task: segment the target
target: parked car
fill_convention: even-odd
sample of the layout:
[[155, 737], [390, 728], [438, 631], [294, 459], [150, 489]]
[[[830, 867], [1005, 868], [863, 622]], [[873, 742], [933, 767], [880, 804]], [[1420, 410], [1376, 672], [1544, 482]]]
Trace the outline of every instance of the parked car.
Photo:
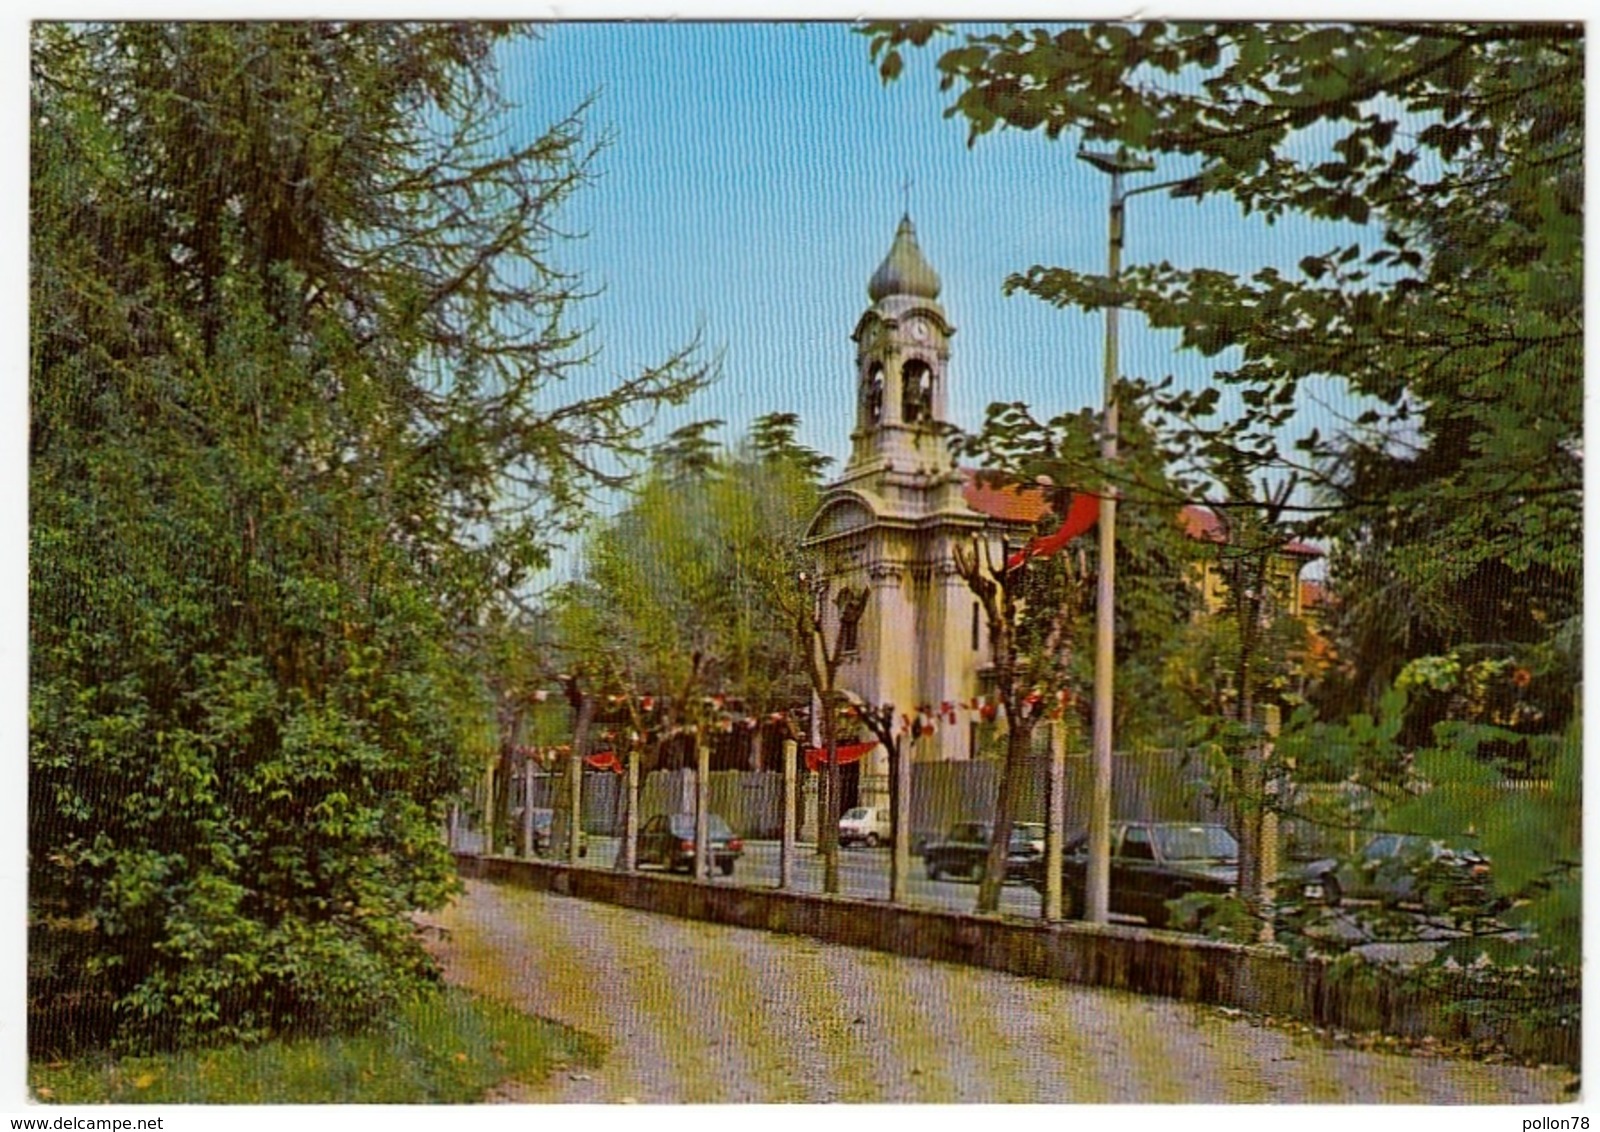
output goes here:
[[[983, 878], [992, 830], [990, 822], [969, 822], [955, 823], [943, 838], [927, 843], [922, 851], [927, 877], [934, 880], [950, 877], [978, 882]], [[1021, 823], [1013, 826], [1006, 861], [1006, 879], [1021, 880], [1042, 856], [1042, 846], [1036, 844], [1029, 830]]]
[[[1114, 913], [1141, 916], [1153, 927], [1163, 927], [1170, 917], [1166, 902], [1194, 892], [1224, 895], [1236, 888], [1239, 845], [1224, 825], [1209, 823], [1118, 821], [1112, 825], [1109, 909]], [[1083, 833], [1069, 839], [1063, 847], [1063, 914], [1069, 917], [1081, 916], [1086, 900], [1088, 860], [1088, 834]], [[1031, 863], [1024, 879], [1038, 890], [1044, 889], [1044, 864], [1042, 855]]]
[[840, 819], [838, 837], [841, 846], [860, 844], [872, 849], [890, 841], [892, 833], [892, 818], [888, 809], [879, 807], [856, 807], [845, 813]]
[[[532, 814], [533, 854], [537, 856], [564, 856], [566, 851], [566, 830], [564, 821], [557, 827], [555, 811], [549, 808], [534, 808]], [[587, 833], [579, 830], [579, 855], [584, 858], [587, 854]]]
[[1320, 895], [1325, 904], [1336, 907], [1346, 898], [1377, 900], [1387, 906], [1418, 905], [1431, 912], [1460, 907], [1490, 908], [1494, 902], [1489, 858], [1471, 848], [1454, 848], [1441, 841], [1413, 834], [1381, 833], [1372, 837], [1352, 860], [1326, 860], [1306, 867], [1309, 897]]
[[[695, 853], [695, 815], [691, 813], [679, 813], [671, 815], [658, 814], [648, 819], [639, 830], [637, 860], [639, 864], [657, 864], [671, 871], [693, 872]], [[721, 816], [713, 813], [708, 815], [708, 856], [723, 875], [732, 875], [736, 862], [743, 852], [743, 844]]]

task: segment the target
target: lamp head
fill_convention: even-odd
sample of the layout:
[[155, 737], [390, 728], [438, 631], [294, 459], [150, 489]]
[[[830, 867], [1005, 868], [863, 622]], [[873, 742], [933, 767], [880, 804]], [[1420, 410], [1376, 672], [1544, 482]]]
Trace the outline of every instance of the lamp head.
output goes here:
[[1155, 167], [1154, 161], [1147, 158], [1137, 158], [1129, 156], [1125, 148], [1120, 147], [1115, 153], [1091, 150], [1080, 147], [1077, 153], [1077, 157], [1101, 171], [1108, 174], [1147, 172], [1153, 171]]

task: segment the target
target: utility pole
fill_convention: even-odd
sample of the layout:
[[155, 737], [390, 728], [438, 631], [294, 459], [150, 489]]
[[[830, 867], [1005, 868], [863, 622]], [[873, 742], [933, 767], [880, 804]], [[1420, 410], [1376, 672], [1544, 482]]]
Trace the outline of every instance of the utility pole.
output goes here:
[[1171, 188], [1174, 196], [1199, 195], [1203, 175], [1144, 186], [1125, 192], [1122, 186], [1123, 174], [1153, 172], [1154, 161], [1129, 156], [1124, 149], [1113, 153], [1079, 149], [1078, 158], [1110, 177], [1108, 277], [1105, 329], [1103, 407], [1101, 457], [1109, 469], [1099, 505], [1099, 558], [1097, 582], [1093, 696], [1092, 779], [1088, 833], [1089, 852], [1085, 916], [1091, 922], [1106, 923], [1109, 910], [1111, 799], [1113, 741], [1116, 517], [1118, 492], [1109, 470], [1118, 458], [1118, 320], [1120, 297], [1117, 293], [1124, 237], [1125, 202], [1129, 196]]
[[[1117, 485], [1107, 479], [1099, 505], [1099, 554], [1097, 584], [1093, 702], [1092, 778], [1089, 826], [1089, 851], [1085, 916], [1090, 922], [1107, 923], [1109, 910], [1111, 795], [1113, 741], [1115, 569]], [[1111, 177], [1109, 228], [1108, 284], [1113, 292], [1106, 307], [1101, 455], [1108, 467], [1118, 458], [1118, 300], [1114, 293], [1120, 274], [1125, 198], [1122, 189], [1123, 173], [1153, 171], [1154, 162], [1129, 158], [1124, 152], [1112, 154], [1079, 150], [1078, 157]]]

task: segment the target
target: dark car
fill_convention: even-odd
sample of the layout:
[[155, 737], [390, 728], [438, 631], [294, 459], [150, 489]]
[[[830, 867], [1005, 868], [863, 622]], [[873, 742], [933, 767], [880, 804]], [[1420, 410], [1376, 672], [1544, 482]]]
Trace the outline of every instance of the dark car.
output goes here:
[[[977, 882], [983, 878], [992, 832], [991, 823], [967, 821], [954, 824], [943, 838], [931, 841], [923, 846], [922, 853], [928, 879], [937, 880], [949, 877]], [[1021, 881], [1042, 853], [1029, 828], [1019, 823], [1012, 828], [1006, 861], [1007, 878]]]
[[1387, 906], [1415, 905], [1431, 912], [1463, 907], [1488, 909], [1494, 902], [1489, 858], [1471, 848], [1454, 848], [1441, 841], [1419, 835], [1383, 832], [1371, 838], [1353, 859], [1324, 861], [1307, 867], [1309, 896], [1320, 896], [1325, 904], [1336, 907], [1346, 898], [1376, 900]]
[[[1153, 927], [1163, 927], [1170, 917], [1167, 902], [1195, 892], [1224, 895], [1235, 889], [1238, 867], [1238, 842], [1223, 825], [1209, 823], [1120, 821], [1113, 824], [1111, 834], [1110, 912], [1141, 916]], [[1069, 917], [1081, 916], [1086, 900], [1088, 861], [1088, 834], [1084, 833], [1068, 840], [1063, 848], [1063, 913]], [[1035, 861], [1024, 879], [1041, 891], [1044, 886], [1043, 858]]]
[[[648, 819], [640, 829], [638, 837], [637, 860], [639, 864], [657, 864], [671, 871], [693, 872], [695, 855], [695, 815], [690, 812], [670, 815], [658, 814]], [[731, 875], [743, 849], [742, 841], [736, 837], [726, 821], [718, 814], [708, 814], [708, 856], [723, 875]]]

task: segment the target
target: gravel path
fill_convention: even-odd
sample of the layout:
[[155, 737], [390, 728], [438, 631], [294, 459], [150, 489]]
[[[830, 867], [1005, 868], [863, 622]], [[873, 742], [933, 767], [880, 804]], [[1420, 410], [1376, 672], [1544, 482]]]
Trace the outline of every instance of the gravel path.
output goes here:
[[432, 921], [450, 933], [441, 951], [449, 980], [604, 1038], [611, 1048], [598, 1070], [561, 1072], [538, 1086], [516, 1086], [498, 1099], [528, 1102], [788, 1102], [1281, 1103], [1524, 1104], [1568, 1100], [1565, 1072], [1327, 1047], [1192, 1005], [824, 944], [809, 939], [712, 925], [480, 882], [468, 882], [466, 895]]

